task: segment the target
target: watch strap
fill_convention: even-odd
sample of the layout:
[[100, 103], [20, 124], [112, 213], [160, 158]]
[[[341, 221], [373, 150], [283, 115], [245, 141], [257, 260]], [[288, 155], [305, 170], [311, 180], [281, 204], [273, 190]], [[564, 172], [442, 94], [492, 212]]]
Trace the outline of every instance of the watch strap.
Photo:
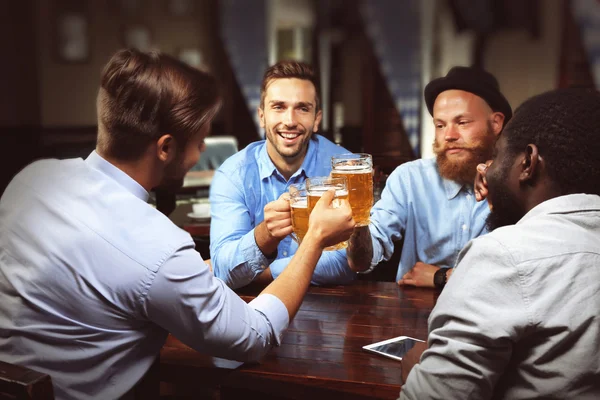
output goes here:
[[451, 268], [440, 268], [435, 272], [434, 277], [434, 284], [435, 288], [442, 289], [443, 289], [447, 282], [447, 271]]

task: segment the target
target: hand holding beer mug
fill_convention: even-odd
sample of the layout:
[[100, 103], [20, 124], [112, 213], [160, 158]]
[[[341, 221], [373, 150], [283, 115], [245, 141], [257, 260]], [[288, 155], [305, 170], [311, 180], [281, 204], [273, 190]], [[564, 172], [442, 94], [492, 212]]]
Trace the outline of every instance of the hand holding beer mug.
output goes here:
[[308, 230], [309, 215], [308, 206], [307, 191], [304, 184], [292, 184], [289, 188], [291, 213], [293, 230], [292, 237], [299, 245], [306, 234]]
[[[323, 194], [329, 190], [335, 189], [335, 196], [332, 202], [332, 207], [337, 208], [341, 206], [341, 199], [348, 199], [347, 179], [344, 177], [314, 177], [306, 179], [306, 188], [308, 195], [308, 213], [309, 215]], [[337, 250], [347, 248], [349, 242], [345, 241], [323, 249], [326, 251]]]
[[354, 154], [350, 153], [333, 156], [331, 160], [332, 168], [331, 177], [346, 177], [347, 181], [349, 202], [353, 212], [353, 217], [356, 222], [357, 226], [368, 226], [370, 218], [370, 212], [373, 205], [373, 170], [372, 155], [361, 153]]

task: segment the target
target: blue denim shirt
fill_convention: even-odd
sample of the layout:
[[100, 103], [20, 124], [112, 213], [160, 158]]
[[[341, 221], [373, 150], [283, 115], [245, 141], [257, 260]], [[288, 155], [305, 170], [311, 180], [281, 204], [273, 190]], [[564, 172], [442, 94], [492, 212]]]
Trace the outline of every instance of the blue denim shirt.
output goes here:
[[[254, 228], [264, 220], [264, 208], [266, 204], [278, 199], [292, 184], [304, 182], [307, 177], [330, 175], [331, 167], [331, 156], [349, 151], [314, 133], [308, 145], [307, 153], [300, 168], [287, 181], [278, 171], [268, 155], [265, 140], [252, 143], [242, 150], [225, 161], [216, 172], [210, 189], [211, 219], [210, 245], [211, 259], [215, 275], [234, 288], [240, 287], [249, 283], [269, 265], [261, 261], [264, 257], [256, 244], [254, 236]], [[349, 269], [345, 250], [323, 252], [314, 272], [312, 280], [313, 284], [323, 284], [346, 283], [353, 280], [356, 275]], [[279, 243], [276, 260], [269, 260], [271, 273], [275, 279], [290, 262], [298, 247], [295, 241], [289, 235]]]
[[443, 267], [453, 267], [462, 248], [472, 239], [486, 233], [485, 222], [489, 210], [487, 201], [477, 202], [475, 198], [472, 185], [464, 185], [442, 178], [439, 174], [435, 159], [423, 159], [403, 164], [396, 168], [388, 178], [380, 200], [374, 206], [371, 213], [370, 231], [372, 236], [373, 248], [372, 266], [390, 258], [394, 250], [394, 241], [404, 238], [403, 246], [397, 276], [397, 281], [419, 261]]

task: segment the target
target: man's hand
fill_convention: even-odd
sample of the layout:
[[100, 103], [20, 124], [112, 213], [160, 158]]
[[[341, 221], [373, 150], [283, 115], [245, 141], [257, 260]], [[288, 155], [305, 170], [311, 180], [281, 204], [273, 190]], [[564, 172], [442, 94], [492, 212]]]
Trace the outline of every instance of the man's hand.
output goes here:
[[280, 241], [292, 232], [291, 211], [289, 200], [289, 193], [284, 193], [276, 200], [267, 204], [264, 208], [264, 222], [270, 236]]
[[492, 164], [492, 160], [489, 160], [485, 163], [479, 164], [477, 166], [477, 171], [474, 183], [474, 190], [475, 196], [477, 201], [482, 201], [486, 198], [488, 194], [488, 190], [486, 176], [486, 172], [488, 167]]
[[398, 285], [402, 286], [407, 285], [415, 286], [420, 287], [434, 287], [434, 276], [436, 271], [439, 270], [439, 267], [421, 262], [417, 262], [410, 271], [409, 271], [398, 281]]
[[278, 199], [267, 204], [264, 208], [264, 219], [255, 229], [255, 239], [258, 246], [265, 255], [272, 255], [277, 249], [279, 242], [293, 231], [291, 220], [291, 208], [289, 202], [289, 193], [285, 192]]
[[348, 242], [347, 255], [348, 262], [350, 269], [356, 272], [361, 272], [367, 270], [370, 266], [373, 255], [373, 251], [371, 234], [368, 226], [357, 226], [354, 230], [354, 232]]
[[339, 200], [339, 207], [334, 208], [332, 202], [335, 194], [335, 190], [330, 190], [322, 196], [313, 209], [309, 218], [309, 228], [307, 234], [316, 235], [320, 243], [325, 247], [331, 246], [349, 239], [353, 232], [356, 224], [352, 216], [352, 210], [347, 200]]

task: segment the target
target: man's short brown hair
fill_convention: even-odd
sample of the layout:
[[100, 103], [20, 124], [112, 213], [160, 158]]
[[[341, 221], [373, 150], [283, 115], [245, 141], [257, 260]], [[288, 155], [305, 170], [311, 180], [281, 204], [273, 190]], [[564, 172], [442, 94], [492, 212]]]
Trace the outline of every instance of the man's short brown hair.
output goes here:
[[294, 78], [310, 81], [315, 88], [315, 111], [320, 110], [320, 94], [313, 68], [308, 64], [297, 61], [291, 61], [281, 61], [268, 68], [265, 72], [261, 85], [261, 91], [260, 108], [264, 110], [264, 101], [266, 94], [267, 87], [272, 81], [277, 79]]
[[194, 68], [170, 56], [156, 52], [145, 53], [131, 49], [118, 51], [104, 68], [101, 79], [101, 85], [97, 99], [98, 129], [98, 148], [105, 154], [121, 160], [135, 160], [140, 158], [152, 142], [158, 140], [163, 134], [171, 134], [174, 138], [178, 148], [183, 148], [189, 139], [214, 118], [220, 107], [221, 102], [215, 79], [210, 75]]

